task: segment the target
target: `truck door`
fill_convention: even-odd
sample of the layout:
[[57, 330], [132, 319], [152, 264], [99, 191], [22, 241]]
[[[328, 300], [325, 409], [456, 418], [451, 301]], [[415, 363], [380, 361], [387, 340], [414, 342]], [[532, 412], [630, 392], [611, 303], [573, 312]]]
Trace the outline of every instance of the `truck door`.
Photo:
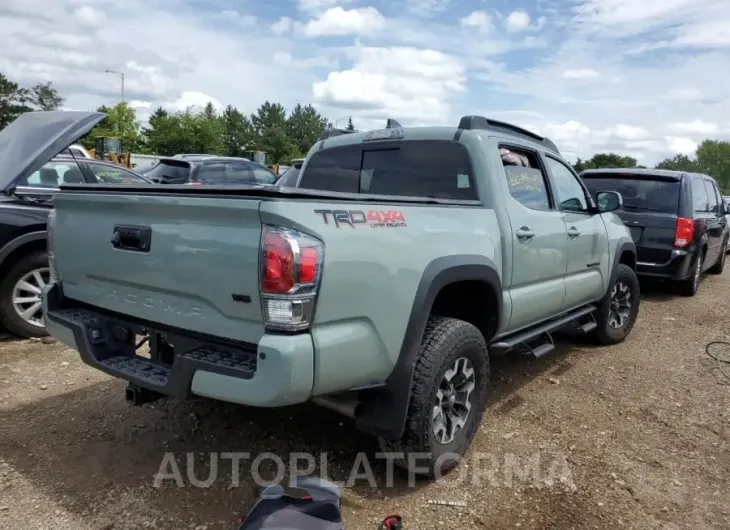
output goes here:
[[[517, 146], [499, 145], [502, 151], [506, 186], [507, 190], [505, 202], [511, 225], [512, 249], [512, 280], [508, 290], [513, 304], [508, 330], [513, 331], [549, 318], [560, 311], [565, 294], [565, 273], [567, 261], [567, 237], [562, 215], [555, 207], [549, 193], [548, 180], [537, 152]], [[528, 165], [511, 165], [521, 160]]]
[[569, 166], [559, 159], [546, 155], [546, 164], [550, 175], [557, 204], [565, 224], [568, 251], [567, 266], [565, 273], [566, 291], [562, 309], [566, 311], [600, 299], [608, 288], [609, 270], [608, 239], [605, 226], [600, 215], [590, 212], [586, 190], [577, 175]]

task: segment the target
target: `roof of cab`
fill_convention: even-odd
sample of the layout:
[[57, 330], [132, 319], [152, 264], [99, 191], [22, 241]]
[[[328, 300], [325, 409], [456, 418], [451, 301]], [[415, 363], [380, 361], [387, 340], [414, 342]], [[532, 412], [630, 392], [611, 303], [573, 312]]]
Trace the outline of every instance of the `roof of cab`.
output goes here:
[[502, 136], [514, 137], [534, 143], [559, 155], [559, 150], [553, 141], [516, 125], [487, 118], [482, 116], [468, 115], [461, 118], [457, 127], [440, 126], [412, 127], [405, 128], [395, 120], [388, 118], [385, 129], [359, 132], [349, 131], [341, 129], [329, 129], [323, 132], [319, 139], [321, 143], [319, 148], [325, 147], [325, 142], [328, 147], [358, 143], [372, 139], [435, 139], [452, 140], [457, 139], [463, 131], [472, 130], [483, 130], [498, 134]]

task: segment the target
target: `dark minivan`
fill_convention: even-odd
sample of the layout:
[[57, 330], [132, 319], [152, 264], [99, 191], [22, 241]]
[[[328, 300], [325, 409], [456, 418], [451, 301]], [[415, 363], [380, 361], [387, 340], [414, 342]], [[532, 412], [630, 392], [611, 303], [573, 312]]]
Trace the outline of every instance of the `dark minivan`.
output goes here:
[[695, 296], [703, 271], [719, 274], [724, 270], [726, 244], [729, 234], [728, 224], [725, 216], [726, 210], [722, 196], [714, 179], [704, 174], [648, 169], [607, 169], [585, 170], [580, 175], [591, 194], [595, 197], [598, 191], [616, 191], [621, 194], [623, 201], [622, 207], [616, 212], [628, 228], [637, 248], [637, 273], [641, 276], [648, 276], [676, 281], [682, 293], [688, 296]]

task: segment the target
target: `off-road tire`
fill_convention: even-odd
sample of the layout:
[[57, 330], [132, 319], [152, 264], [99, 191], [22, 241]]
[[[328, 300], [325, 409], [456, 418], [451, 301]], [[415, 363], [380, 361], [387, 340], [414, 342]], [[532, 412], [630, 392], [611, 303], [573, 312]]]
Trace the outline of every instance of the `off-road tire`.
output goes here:
[[[640, 303], [640, 287], [638, 279], [635, 272], [630, 266], [623, 264], [619, 264], [616, 276], [610, 285], [608, 291], [598, 305], [595, 315], [597, 326], [594, 332], [594, 337], [600, 344], [607, 345], [617, 344], [624, 341], [632, 329], [634, 325], [638, 315]], [[610, 318], [612, 297], [613, 288], [620, 283], [626, 285], [630, 293], [630, 303], [629, 314], [627, 319], [623, 326], [616, 328], [609, 325]]]
[[708, 268], [708, 273], [712, 274], [719, 275], [723, 273], [726, 259], [727, 255], [725, 250], [726, 248], [726, 241], [723, 241], [722, 246], [722, 250], [719, 254], [718, 259], [714, 265], [709, 269]]
[[28, 323], [21, 318], [14, 309], [12, 298], [13, 290], [18, 280], [33, 270], [48, 267], [48, 254], [44, 251], [36, 251], [20, 257], [9, 269], [0, 282], [0, 325], [12, 333], [24, 338], [41, 337], [49, 335], [44, 329]]
[[[677, 286], [679, 293], [685, 296], [692, 297], [696, 295], [702, 278], [703, 271], [702, 271], [704, 259], [704, 255], [701, 251], [692, 266], [692, 271], [687, 279], [680, 281]], [[700, 275], [695, 280], [696, 274]], [[699, 267], [699, 271], [698, 273], [697, 267]]]
[[[427, 324], [416, 360], [405, 430], [401, 439], [392, 442], [379, 437], [380, 448], [385, 453], [398, 453], [404, 456], [393, 460], [397, 465], [416, 474], [432, 477], [442, 476], [458, 465], [459, 459], [468, 449], [479, 427], [490, 386], [490, 367], [487, 346], [482, 333], [470, 323], [452, 318], [431, 316]], [[442, 445], [436, 440], [433, 431], [432, 418], [437, 392], [447, 370], [461, 357], [465, 357], [471, 362], [475, 375], [472, 405], [466, 424], [449, 444]], [[452, 459], [450, 455], [459, 455]]]

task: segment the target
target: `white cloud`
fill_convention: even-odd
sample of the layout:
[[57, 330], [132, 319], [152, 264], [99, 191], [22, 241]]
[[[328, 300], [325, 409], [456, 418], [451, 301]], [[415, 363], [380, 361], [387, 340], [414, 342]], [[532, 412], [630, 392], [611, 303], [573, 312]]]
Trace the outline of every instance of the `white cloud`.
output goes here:
[[699, 145], [690, 138], [684, 137], [666, 136], [665, 138], [667, 149], [673, 153], [684, 154], [689, 155], [694, 154], [698, 146]]
[[327, 10], [316, 19], [309, 21], [305, 27], [305, 32], [309, 37], [352, 35], [367, 35], [382, 29], [385, 24], [385, 19], [376, 8], [369, 7], [346, 10], [338, 6]]
[[704, 120], [696, 119], [691, 122], [674, 123], [670, 128], [672, 131], [678, 134], [701, 135], [711, 135], [716, 134], [720, 131], [720, 127], [717, 124], [703, 121]]
[[292, 56], [287, 52], [275, 52], [272, 57], [275, 64], [283, 66], [290, 66], [292, 62]]
[[298, 7], [301, 11], [313, 13], [317, 13], [336, 6], [349, 4], [353, 0], [298, 0]]
[[324, 81], [315, 83], [313, 90], [315, 99], [319, 104], [336, 108], [353, 109], [360, 118], [383, 119], [390, 117], [419, 122], [443, 123], [451, 117], [451, 102], [465, 91], [465, 69], [458, 59], [437, 51], [403, 47], [359, 47], [356, 52], [353, 66], [349, 69], [330, 73]]
[[106, 17], [103, 12], [88, 5], [83, 5], [74, 10], [73, 15], [77, 20], [85, 25], [92, 27], [102, 23]]
[[451, 4], [453, 0], [406, 0], [407, 7], [410, 12], [416, 15], [425, 16], [429, 16], [446, 11]]
[[634, 141], [647, 139], [650, 135], [646, 129], [635, 126], [623, 124], [618, 124], [610, 129], [606, 132], [616, 138], [621, 140]]
[[523, 10], [517, 10], [510, 13], [507, 18], [506, 21], [507, 30], [511, 32], [517, 32], [522, 31], [529, 28], [531, 19], [529, 14]]
[[292, 29], [294, 21], [288, 17], [281, 17], [274, 23], [270, 27], [271, 31], [277, 35], [282, 35], [288, 32]]
[[589, 68], [582, 69], [568, 69], [563, 72], [563, 77], [567, 79], [578, 80], [592, 80], [596, 79], [600, 77], [600, 73], [593, 69]]
[[460, 22], [463, 27], [472, 28], [476, 28], [483, 32], [487, 32], [493, 29], [493, 24], [491, 16], [485, 11], [474, 11], [469, 15], [460, 19]]

